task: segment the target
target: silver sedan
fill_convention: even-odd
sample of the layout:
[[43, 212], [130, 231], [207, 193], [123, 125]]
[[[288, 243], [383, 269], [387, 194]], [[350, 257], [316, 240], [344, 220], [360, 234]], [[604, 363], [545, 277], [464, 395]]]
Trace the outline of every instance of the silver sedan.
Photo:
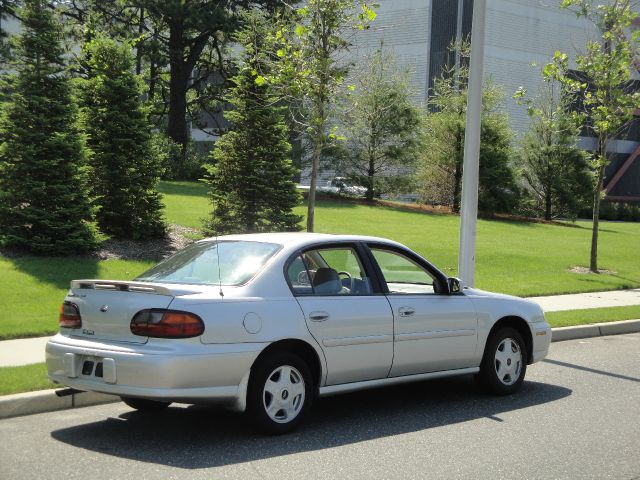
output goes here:
[[60, 310], [60, 332], [47, 343], [48, 376], [55, 382], [78, 389], [119, 395], [125, 403], [137, 410], [160, 410], [172, 403], [220, 403], [239, 411], [247, 411], [261, 430], [271, 433], [288, 433], [302, 422], [315, 397], [453, 375], [474, 374], [482, 388], [499, 395], [514, 393], [524, 380], [527, 365], [541, 360], [547, 355], [552, 333], [539, 305], [525, 300], [464, 287], [456, 278], [449, 278], [424, 258], [397, 242], [373, 237], [293, 233], [227, 236], [199, 241], [156, 265], [133, 281], [95, 280], [74, 280]]

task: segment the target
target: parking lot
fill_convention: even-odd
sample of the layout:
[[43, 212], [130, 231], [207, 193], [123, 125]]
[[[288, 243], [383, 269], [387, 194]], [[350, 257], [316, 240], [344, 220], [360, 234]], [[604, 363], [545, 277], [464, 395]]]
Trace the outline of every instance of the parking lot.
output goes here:
[[265, 437], [255, 434], [241, 416], [223, 410], [200, 407], [176, 406], [154, 417], [134, 413], [122, 403], [9, 419], [0, 421], [0, 479], [114, 479], [201, 479], [225, 478], [314, 479], [351, 478], [640, 478], [640, 333], [554, 343], [548, 360], [530, 367], [522, 391], [513, 397], [495, 398], [478, 392], [471, 378], [456, 378], [363, 392], [318, 400], [309, 421], [296, 433], [281, 437]]

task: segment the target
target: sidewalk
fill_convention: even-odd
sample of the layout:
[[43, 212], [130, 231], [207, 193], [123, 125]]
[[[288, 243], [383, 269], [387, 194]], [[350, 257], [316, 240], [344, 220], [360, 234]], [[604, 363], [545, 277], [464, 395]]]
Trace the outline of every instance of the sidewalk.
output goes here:
[[0, 341], [0, 367], [11, 366], [17, 366], [37, 363], [41, 363], [45, 361], [45, 345], [50, 337], [38, 337], [32, 338]]
[[[613, 291], [538, 297], [531, 297], [527, 299], [539, 303], [546, 312], [571, 310], [634, 305], [640, 305], [640, 289]], [[11, 366], [16, 366], [45, 362], [45, 345], [49, 337], [34, 338], [0, 341], [0, 367]]]
[[538, 303], [547, 312], [612, 307], [640, 305], [640, 289], [613, 291], [561, 295], [538, 297], [528, 297], [527, 299]]

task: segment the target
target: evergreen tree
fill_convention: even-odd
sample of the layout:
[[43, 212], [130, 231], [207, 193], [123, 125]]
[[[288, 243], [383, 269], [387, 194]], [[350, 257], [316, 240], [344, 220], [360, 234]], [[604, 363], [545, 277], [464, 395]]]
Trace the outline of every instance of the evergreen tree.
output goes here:
[[[455, 212], [459, 212], [461, 200], [464, 148], [464, 139], [466, 124], [467, 90], [469, 69], [464, 61], [457, 69], [445, 67], [440, 78], [436, 78], [430, 102], [432, 110], [425, 118], [423, 148], [419, 159], [418, 178], [419, 190], [423, 200], [432, 203], [448, 205]], [[483, 107], [482, 112], [480, 157], [479, 164], [479, 210], [490, 213], [511, 211], [516, 203], [518, 191], [514, 173], [510, 163], [512, 134], [506, 114], [502, 110], [503, 92], [490, 81], [485, 81], [482, 96]], [[464, 41], [461, 45], [452, 45], [451, 50], [458, 49], [462, 57], [468, 57], [469, 45]]]
[[91, 250], [97, 246], [98, 239], [87, 182], [90, 171], [87, 162], [83, 139], [76, 127], [77, 111], [72, 101], [69, 81], [65, 74], [59, 24], [43, 0], [27, 0], [21, 13], [23, 32], [17, 39], [13, 67], [15, 74], [11, 80], [12, 92], [10, 99], [4, 106], [0, 123], [0, 135], [2, 142], [0, 149], [0, 242], [7, 246], [22, 248], [41, 254], [74, 254]]
[[577, 147], [577, 139], [580, 129], [580, 117], [570, 112], [570, 97], [564, 94], [560, 85], [556, 82], [545, 82], [535, 99], [524, 99], [525, 91], [522, 87], [514, 96], [526, 104], [532, 122], [530, 129], [524, 136], [522, 145], [523, 175], [526, 182], [528, 198], [524, 208], [539, 216], [543, 216], [547, 221], [560, 216], [575, 218], [582, 209], [588, 206], [593, 183], [593, 176], [590, 170], [588, 153]]
[[88, 144], [92, 152], [91, 161], [95, 173], [92, 182], [93, 193], [100, 208], [97, 213], [98, 223], [102, 231], [115, 237], [139, 240], [161, 237], [165, 234], [161, 198], [156, 188], [161, 172], [159, 161], [152, 155], [151, 134], [146, 113], [141, 102], [141, 85], [133, 71], [133, 57], [129, 46], [98, 35], [84, 45], [85, 64], [89, 77], [81, 82], [82, 117]]
[[292, 210], [300, 201], [293, 179], [296, 172], [289, 157], [291, 148], [283, 107], [278, 106], [271, 92], [271, 88], [255, 74], [259, 71], [264, 71], [265, 65], [261, 50], [261, 41], [264, 36], [261, 17], [255, 14], [248, 17], [246, 30], [238, 36], [238, 41], [245, 46], [243, 61], [238, 67], [238, 73], [233, 79], [234, 85], [227, 101], [234, 107], [226, 112], [225, 116], [232, 124], [231, 130], [223, 135], [216, 143], [206, 167], [210, 199], [213, 206], [212, 216], [204, 228], [212, 234], [299, 230], [300, 216], [293, 214]]
[[340, 129], [345, 132], [346, 139], [342, 163], [342, 168], [360, 184], [367, 186], [366, 199], [372, 200], [381, 194], [394, 190], [393, 186], [400, 186], [407, 183], [407, 172], [414, 164], [419, 145], [420, 110], [411, 101], [411, 91], [408, 80], [409, 72], [398, 68], [392, 55], [383, 50], [382, 44], [377, 51], [366, 59], [366, 66], [356, 76], [355, 91], [349, 95], [340, 115]]

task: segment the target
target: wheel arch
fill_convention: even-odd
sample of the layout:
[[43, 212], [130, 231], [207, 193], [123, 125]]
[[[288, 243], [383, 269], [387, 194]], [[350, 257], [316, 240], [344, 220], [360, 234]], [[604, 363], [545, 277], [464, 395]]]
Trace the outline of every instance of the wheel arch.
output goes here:
[[533, 359], [533, 335], [528, 323], [521, 317], [513, 315], [509, 315], [501, 318], [493, 325], [487, 337], [488, 340], [496, 331], [502, 328], [511, 327], [518, 331], [523, 337], [527, 351], [527, 364], [531, 364]]
[[312, 377], [314, 384], [314, 388], [317, 392], [320, 386], [322, 380], [323, 372], [322, 362], [318, 353], [309, 343], [302, 339], [285, 339], [276, 341], [267, 346], [258, 356], [253, 363], [250, 370], [253, 371], [255, 366], [268, 355], [274, 352], [287, 352], [295, 354], [302, 358], [306, 363], [311, 371]]

